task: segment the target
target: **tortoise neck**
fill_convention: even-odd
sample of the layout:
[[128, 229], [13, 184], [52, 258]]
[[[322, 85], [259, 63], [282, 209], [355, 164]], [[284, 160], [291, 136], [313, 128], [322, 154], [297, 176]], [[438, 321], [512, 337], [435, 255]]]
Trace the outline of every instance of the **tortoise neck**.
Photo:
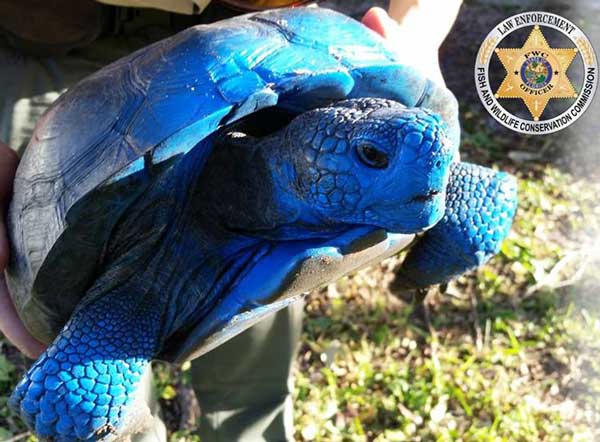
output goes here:
[[223, 136], [217, 142], [201, 176], [197, 188], [199, 193], [198, 197], [203, 213], [211, 213], [213, 222], [232, 232], [276, 239], [297, 239], [322, 235], [322, 231], [313, 226], [319, 226], [319, 221], [311, 215], [311, 209], [295, 195], [293, 187], [289, 183], [293, 182], [293, 170], [277, 153], [284, 149], [282, 137], [277, 133], [271, 136], [258, 138], [236, 134]]

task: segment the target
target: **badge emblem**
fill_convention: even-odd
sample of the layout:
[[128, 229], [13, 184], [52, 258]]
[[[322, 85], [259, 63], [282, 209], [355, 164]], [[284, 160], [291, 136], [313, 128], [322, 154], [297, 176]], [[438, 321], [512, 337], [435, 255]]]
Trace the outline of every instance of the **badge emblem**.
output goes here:
[[[498, 25], [485, 39], [478, 53], [475, 69], [475, 78], [477, 90], [482, 102], [490, 114], [504, 126], [522, 133], [541, 134], [556, 132], [573, 123], [589, 106], [597, 85], [597, 59], [589, 41], [583, 32], [567, 19], [554, 14], [542, 12], [526, 12], [510, 17]], [[531, 31], [521, 47], [498, 47], [504, 38], [518, 29], [529, 27]], [[567, 47], [554, 48], [549, 45], [543, 31], [544, 27], [555, 29], [567, 37], [572, 44]], [[497, 57], [505, 71], [505, 77], [501, 84], [495, 89], [491, 86], [489, 78], [489, 67], [493, 57]], [[583, 68], [583, 84], [578, 92], [569, 79], [569, 69], [577, 56], [581, 57]], [[531, 119], [520, 117], [511, 113], [502, 105], [505, 100], [521, 100], [528, 110]], [[571, 102], [570, 107], [558, 115], [550, 115], [547, 110], [548, 104], [552, 99], [565, 99]]]

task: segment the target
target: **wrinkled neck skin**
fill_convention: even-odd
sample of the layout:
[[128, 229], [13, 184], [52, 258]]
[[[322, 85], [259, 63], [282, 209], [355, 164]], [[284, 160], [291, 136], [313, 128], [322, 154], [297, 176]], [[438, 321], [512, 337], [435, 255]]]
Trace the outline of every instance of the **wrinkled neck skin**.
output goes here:
[[[280, 183], [289, 182], [294, 173], [276, 153], [282, 149], [283, 132], [263, 138], [218, 139], [204, 165], [201, 153], [206, 146], [200, 146], [183, 157], [152, 184], [151, 188], [130, 208], [113, 233], [104, 259], [114, 281], [131, 281], [131, 292], [135, 292], [141, 279], [152, 295], [144, 294], [135, 303], [155, 303], [162, 314], [160, 336], [167, 339], [156, 346], [160, 349], [169, 348], [169, 343], [187, 335], [245, 273], [246, 269], [266, 254], [275, 241], [330, 237], [349, 228], [341, 225], [324, 224], [302, 200], [294, 196], [294, 189]], [[93, 296], [99, 300], [111, 286], [104, 283], [105, 289]]]
[[[211, 230], [215, 228], [238, 235], [246, 235], [252, 238], [283, 241], [316, 238], [326, 238], [347, 230], [349, 226], [332, 222], [316, 212], [308, 202], [299, 197], [300, 193], [291, 183], [298, 183], [297, 172], [289, 160], [284, 159], [281, 153], [285, 150], [285, 128], [269, 136], [258, 138], [241, 134], [225, 135], [219, 139], [198, 183], [195, 197], [200, 213], [213, 215], [201, 221], [202, 228]], [[212, 226], [205, 224], [208, 219]]]

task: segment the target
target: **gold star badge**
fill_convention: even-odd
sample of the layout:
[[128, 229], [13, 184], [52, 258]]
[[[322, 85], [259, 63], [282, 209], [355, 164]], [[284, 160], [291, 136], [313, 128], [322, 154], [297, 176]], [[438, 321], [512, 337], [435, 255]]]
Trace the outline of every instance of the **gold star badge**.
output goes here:
[[540, 28], [536, 24], [522, 48], [495, 49], [495, 51], [507, 72], [507, 75], [495, 94], [496, 98], [519, 98], [523, 100], [535, 121], [537, 122], [551, 98], [576, 98], [577, 94], [566, 74], [567, 70], [577, 53], [577, 48], [566, 48], [556, 49], [549, 46]]

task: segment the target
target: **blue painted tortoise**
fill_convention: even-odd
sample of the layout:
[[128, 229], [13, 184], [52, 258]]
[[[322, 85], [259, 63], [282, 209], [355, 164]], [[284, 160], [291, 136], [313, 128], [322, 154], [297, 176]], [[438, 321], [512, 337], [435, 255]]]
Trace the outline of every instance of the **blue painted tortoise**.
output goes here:
[[8, 220], [13, 252], [7, 279], [19, 314], [33, 335], [50, 345], [17, 386], [9, 404], [41, 439], [56, 441], [106, 441], [124, 438], [143, 428], [149, 414], [136, 389], [152, 358], [181, 361], [201, 355], [269, 313], [287, 305], [304, 292], [360, 266], [397, 252], [416, 238], [399, 274], [406, 287], [417, 287], [440, 282], [484, 262], [495, 253], [509, 229], [516, 206], [515, 181], [506, 174], [456, 161], [459, 138], [456, 101], [450, 93], [401, 63], [381, 38], [351, 19], [328, 10], [307, 8], [263, 12], [189, 29], [109, 65], [66, 92], [41, 119], [19, 166]]

